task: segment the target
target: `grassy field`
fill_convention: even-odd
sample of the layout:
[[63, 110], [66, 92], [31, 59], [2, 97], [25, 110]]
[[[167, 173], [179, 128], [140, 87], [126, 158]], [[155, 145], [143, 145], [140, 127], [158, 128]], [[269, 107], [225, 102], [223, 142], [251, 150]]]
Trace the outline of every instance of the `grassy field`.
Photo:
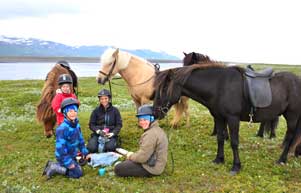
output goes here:
[[[278, 165], [274, 162], [279, 158], [281, 151], [280, 147], [286, 128], [285, 122], [282, 117], [277, 131], [277, 139], [259, 138], [255, 136], [259, 124], [253, 124], [250, 129], [246, 123], [241, 123], [240, 132], [240, 155], [242, 163], [242, 171], [237, 175], [232, 177], [229, 173], [232, 163], [232, 152], [229, 141], [225, 143], [225, 165], [216, 165], [211, 162], [215, 158], [217, 146], [215, 137], [210, 136], [213, 125], [213, 121], [207, 109], [194, 101], [190, 101], [191, 121], [191, 127], [186, 129], [184, 120], [178, 129], [170, 129], [168, 123], [173, 115], [173, 110], [169, 114], [169, 118], [160, 121], [160, 125], [170, 134], [170, 149], [173, 154], [175, 162], [175, 171], [171, 174], [171, 160], [169, 155], [167, 170], [161, 176], [150, 178], [119, 178], [108, 172], [104, 177], [98, 176], [98, 168], [84, 167], [84, 176], [78, 180], [71, 179], [61, 176], [57, 176], [48, 181], [41, 174], [47, 160], [54, 160], [54, 138], [46, 139], [43, 135], [43, 127], [35, 121], [35, 106], [39, 98], [43, 84], [43, 80], [22, 80], [18, 81], [0, 81], [0, 192], [140, 192], [278, 192], [301, 192], [301, 160], [292, 156], [288, 157], [288, 165]], [[124, 148], [133, 151], [137, 150], [139, 138], [142, 132], [137, 126], [134, 104], [128, 94], [126, 87], [118, 85], [113, 85], [113, 102], [121, 111], [124, 126], [121, 131], [122, 143]], [[79, 82], [80, 86], [79, 98], [81, 102], [79, 117], [85, 140], [89, 137], [88, 123], [90, 114], [97, 104], [97, 92], [102, 87], [96, 84], [95, 78], [80, 78]], [[283, 70], [288, 70], [300, 75], [300, 66], [275, 66], [276, 71]], [[114, 80], [115, 83], [123, 85], [123, 80]], [[257, 70], [263, 67], [256, 66]]]

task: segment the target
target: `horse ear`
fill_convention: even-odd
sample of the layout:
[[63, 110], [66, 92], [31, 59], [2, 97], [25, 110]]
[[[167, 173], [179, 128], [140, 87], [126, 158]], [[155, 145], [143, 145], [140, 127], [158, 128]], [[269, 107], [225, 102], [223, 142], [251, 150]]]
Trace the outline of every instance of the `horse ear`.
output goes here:
[[114, 56], [116, 58], [119, 52], [119, 48], [117, 48], [113, 54], [113, 58]]
[[187, 53], [183, 52], [184, 55], [187, 56]]

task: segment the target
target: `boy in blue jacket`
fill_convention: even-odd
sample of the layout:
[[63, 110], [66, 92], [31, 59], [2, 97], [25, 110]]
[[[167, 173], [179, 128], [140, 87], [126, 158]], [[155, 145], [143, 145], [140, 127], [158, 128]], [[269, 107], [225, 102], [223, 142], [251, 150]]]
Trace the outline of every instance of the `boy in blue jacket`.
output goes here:
[[76, 157], [79, 150], [84, 156], [86, 160], [90, 158], [89, 153], [85, 146], [85, 144], [80, 128], [78, 121], [77, 115], [79, 103], [76, 99], [72, 98], [67, 98], [62, 101], [61, 107], [61, 111], [64, 115], [64, 121], [56, 130], [56, 146], [55, 155], [58, 162], [54, 162], [48, 161], [46, 165], [44, 170], [43, 175], [46, 175], [49, 180], [53, 175], [58, 174], [65, 175], [70, 178], [80, 178], [83, 174], [82, 169], [78, 162], [76, 161]]

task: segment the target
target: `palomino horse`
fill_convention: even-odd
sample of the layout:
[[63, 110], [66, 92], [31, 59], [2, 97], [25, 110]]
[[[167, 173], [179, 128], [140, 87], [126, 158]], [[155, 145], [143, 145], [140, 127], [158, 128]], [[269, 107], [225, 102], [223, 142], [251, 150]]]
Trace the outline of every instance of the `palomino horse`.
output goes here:
[[[238, 148], [239, 142], [239, 133], [240, 121], [250, 121], [249, 114], [252, 106], [249, 100], [245, 98], [244, 81], [244, 69], [237, 67], [226, 67], [218, 65], [214, 66], [212, 64], [204, 65], [195, 65], [163, 71], [158, 73], [155, 80], [156, 90], [154, 101], [154, 110], [155, 114], [159, 119], [164, 117], [172, 105], [178, 101], [181, 96], [187, 96], [207, 107], [214, 119], [217, 130], [217, 139], [218, 145], [216, 157], [213, 161], [218, 164], [224, 163], [224, 129], [228, 125], [230, 132], [231, 146], [233, 154], [233, 162], [231, 174], [235, 174], [240, 171], [241, 165]], [[256, 112], [253, 117], [253, 122], [261, 122], [271, 120], [282, 114], [286, 120], [287, 128], [283, 145], [283, 151], [277, 163], [286, 163], [289, 150], [293, 150], [300, 141], [301, 137], [301, 101], [299, 96], [301, 95], [301, 81], [295, 74], [288, 72], [277, 72], [270, 80], [272, 96], [272, 101], [269, 106], [262, 108], [257, 108]]]
[[[185, 57], [183, 59], [183, 66], [190, 66], [194, 64], [200, 64], [200, 65], [204, 64], [208, 64], [212, 63], [215, 64], [218, 62], [211, 60], [211, 58], [209, 56], [194, 52], [188, 53], [188, 54], [184, 52], [183, 53]], [[262, 137], [264, 136], [264, 132], [270, 132], [270, 138], [272, 138], [276, 137], [275, 130], [277, 127], [279, 120], [278, 116], [276, 119], [270, 121], [262, 122], [261, 121], [260, 127], [257, 133], [257, 136]], [[211, 135], [216, 135], [217, 133], [215, 125], [213, 131]], [[228, 133], [229, 132], [225, 131], [226, 138], [228, 138]], [[223, 65], [223, 63], [221, 63], [219, 64]]]
[[[150, 102], [154, 95], [154, 79], [156, 75], [156, 69], [153, 64], [147, 61], [136, 56], [130, 54], [124, 51], [120, 51], [119, 49], [107, 49], [101, 57], [101, 62], [102, 66], [99, 72], [97, 79], [98, 83], [105, 84], [109, 80], [117, 73], [119, 73], [125, 81], [127, 83], [129, 92], [137, 108], [142, 105]], [[175, 116], [171, 124], [176, 127], [184, 111], [186, 117], [186, 122], [187, 128], [189, 125], [189, 117], [188, 110], [187, 99], [183, 99], [174, 105], [175, 107]]]
[[36, 112], [36, 117], [37, 121], [43, 124], [44, 128], [44, 133], [47, 138], [51, 137], [52, 136], [54, 132], [53, 130], [56, 123], [56, 116], [51, 106], [51, 103], [55, 95], [58, 88], [58, 77], [62, 74], [70, 74], [73, 80], [73, 92], [75, 92], [75, 87], [77, 87], [77, 79], [78, 79], [75, 73], [69, 68], [69, 69], [59, 64], [56, 64], [47, 75], [42, 91], [41, 98], [37, 105]]

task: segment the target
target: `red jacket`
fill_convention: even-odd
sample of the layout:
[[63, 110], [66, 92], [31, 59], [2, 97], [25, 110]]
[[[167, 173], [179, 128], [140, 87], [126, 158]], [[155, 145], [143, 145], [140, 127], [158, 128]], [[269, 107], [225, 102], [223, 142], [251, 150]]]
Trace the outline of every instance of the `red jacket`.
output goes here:
[[58, 112], [60, 111], [61, 104], [64, 99], [69, 98], [73, 98], [77, 99], [76, 95], [72, 93], [72, 94], [63, 93], [60, 93], [56, 94], [52, 101], [52, 107], [55, 113], [56, 113], [57, 125], [60, 125], [64, 120], [64, 116], [62, 112]]

